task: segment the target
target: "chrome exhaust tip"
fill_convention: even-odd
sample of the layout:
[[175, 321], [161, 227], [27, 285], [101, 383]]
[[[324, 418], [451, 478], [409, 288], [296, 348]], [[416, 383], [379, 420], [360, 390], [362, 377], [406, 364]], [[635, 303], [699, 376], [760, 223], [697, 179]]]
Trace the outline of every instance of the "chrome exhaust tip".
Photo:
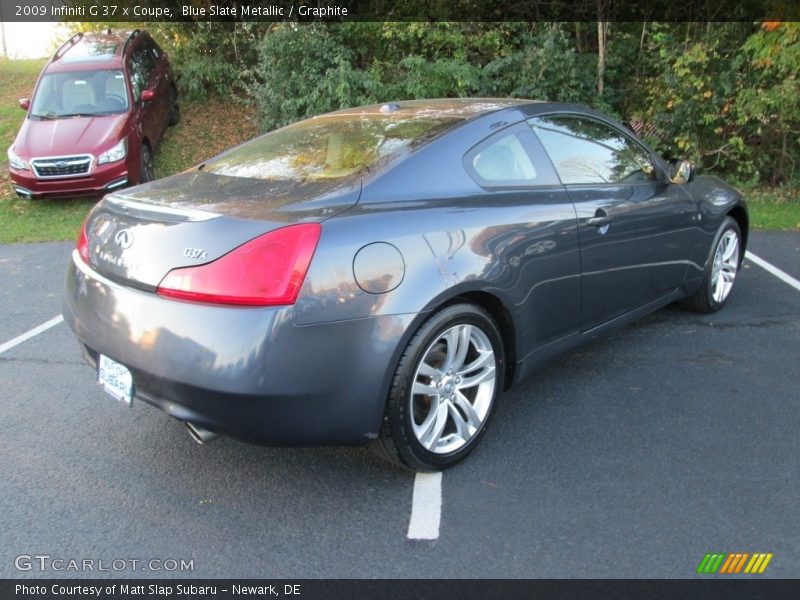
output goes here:
[[185, 424], [191, 438], [196, 442], [201, 445], [208, 443], [218, 437], [217, 434], [189, 422], [186, 422]]

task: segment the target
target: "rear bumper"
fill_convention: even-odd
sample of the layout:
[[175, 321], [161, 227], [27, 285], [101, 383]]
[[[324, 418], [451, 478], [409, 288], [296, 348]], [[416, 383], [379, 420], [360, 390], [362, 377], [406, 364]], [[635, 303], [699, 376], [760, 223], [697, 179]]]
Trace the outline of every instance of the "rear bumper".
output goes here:
[[30, 171], [19, 171], [10, 169], [9, 173], [12, 184], [18, 194], [33, 198], [61, 198], [85, 196], [99, 196], [114, 190], [124, 187], [130, 183], [129, 171], [126, 159], [117, 163], [98, 166], [94, 165], [91, 172], [87, 176], [65, 178], [39, 179]]
[[85, 348], [87, 357], [93, 364], [100, 352], [129, 367], [134, 377], [135, 397], [158, 407], [178, 419], [195, 423], [211, 431], [255, 443], [270, 445], [346, 445], [364, 443], [377, 437], [391, 375], [413, 315], [386, 316], [296, 327], [292, 320], [293, 307], [242, 308], [205, 305], [171, 300], [113, 283], [88, 268], [74, 252], [67, 272], [64, 317]]

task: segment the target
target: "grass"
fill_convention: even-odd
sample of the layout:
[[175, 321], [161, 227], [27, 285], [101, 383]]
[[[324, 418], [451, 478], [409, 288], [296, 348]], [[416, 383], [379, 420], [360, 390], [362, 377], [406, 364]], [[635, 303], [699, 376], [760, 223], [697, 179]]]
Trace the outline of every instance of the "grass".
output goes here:
[[753, 188], [741, 190], [747, 199], [752, 229], [759, 230], [787, 230], [800, 231], [800, 189], [789, 186], [784, 186], [771, 189], [767, 188]]
[[[88, 198], [49, 200], [25, 200], [17, 198], [9, 182], [6, 150], [13, 141], [24, 117], [24, 112], [18, 106], [18, 98], [30, 97], [37, 77], [45, 62], [41, 60], [14, 60], [0, 59], [0, 243], [53, 241], [74, 239], [89, 209], [97, 202], [98, 198]], [[181, 103], [182, 118], [180, 124], [169, 129], [154, 157], [156, 176], [162, 177], [182, 171], [232, 146], [258, 134], [254, 109], [233, 102], [216, 99], [208, 99], [197, 103]]]
[[[98, 199], [42, 200], [27, 201], [17, 198], [9, 183], [6, 150], [13, 140], [25, 115], [18, 105], [18, 99], [31, 96], [36, 79], [44, 64], [44, 60], [16, 60], [0, 59], [0, 243], [73, 240], [87, 212]], [[232, 146], [252, 137], [258, 133], [253, 108], [230, 101], [209, 99], [195, 103], [182, 103], [182, 119], [179, 125], [169, 129], [155, 157], [156, 177], [162, 177], [182, 171]], [[752, 227], [763, 230], [800, 230], [800, 188], [786, 186], [774, 189], [754, 188], [742, 190], [748, 200]]]

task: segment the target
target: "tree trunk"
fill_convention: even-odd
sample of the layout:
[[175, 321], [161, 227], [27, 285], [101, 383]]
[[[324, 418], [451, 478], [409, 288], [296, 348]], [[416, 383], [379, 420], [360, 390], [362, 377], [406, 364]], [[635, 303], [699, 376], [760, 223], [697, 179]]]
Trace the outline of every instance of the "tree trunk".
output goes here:
[[[604, 75], [606, 63], [606, 22], [603, 20], [598, 20], [597, 24], [598, 42], [597, 84], [597, 89], [598, 95], [603, 95], [604, 89]], [[602, 0], [598, 0], [598, 17], [602, 18]]]
[[2, 55], [7, 58], [8, 56], [6, 41], [6, 36], [5, 23], [3, 19], [2, 8], [0, 5], [0, 35], [2, 38]]

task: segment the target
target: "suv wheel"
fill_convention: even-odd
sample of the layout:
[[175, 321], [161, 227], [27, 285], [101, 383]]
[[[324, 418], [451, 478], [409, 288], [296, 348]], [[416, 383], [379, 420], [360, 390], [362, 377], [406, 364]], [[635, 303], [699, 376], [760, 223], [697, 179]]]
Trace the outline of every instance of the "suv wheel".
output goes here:
[[178, 98], [176, 89], [174, 87], [170, 87], [170, 109], [168, 117], [168, 126], [173, 126], [177, 125], [180, 121], [180, 108], [178, 102]]
[[154, 170], [152, 158], [152, 155], [148, 146], [144, 143], [142, 143], [140, 149], [140, 167], [139, 184], [154, 180]]

